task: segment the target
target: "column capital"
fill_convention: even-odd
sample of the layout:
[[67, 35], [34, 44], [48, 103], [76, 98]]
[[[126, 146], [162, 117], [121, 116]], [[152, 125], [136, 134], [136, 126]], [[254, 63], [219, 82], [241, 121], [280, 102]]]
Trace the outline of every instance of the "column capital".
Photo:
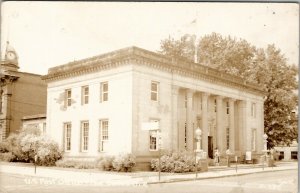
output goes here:
[[201, 96], [203, 97], [207, 97], [206, 98], [210, 96], [212, 94], [205, 92], [201, 92]]
[[233, 98], [228, 98], [228, 101], [231, 102], [235, 102], [237, 100]]
[[186, 93], [188, 98], [191, 98], [195, 92], [195, 90], [191, 89], [186, 89]]
[[225, 99], [224, 98], [224, 96], [218, 95], [217, 94], [216, 99], [221, 100]]
[[172, 85], [172, 94], [175, 95], [179, 93], [179, 91], [180, 87], [175, 85]]

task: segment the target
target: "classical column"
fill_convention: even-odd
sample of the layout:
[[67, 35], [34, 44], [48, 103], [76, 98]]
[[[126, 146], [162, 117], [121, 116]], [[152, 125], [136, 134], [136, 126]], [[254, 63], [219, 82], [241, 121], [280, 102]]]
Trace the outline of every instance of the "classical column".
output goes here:
[[208, 153], [208, 100], [209, 94], [207, 93], [203, 93], [201, 98], [202, 102], [202, 123], [201, 127], [202, 133], [202, 147], [203, 151]]
[[229, 148], [232, 153], [234, 153], [235, 149], [235, 129], [234, 124], [235, 122], [234, 105], [235, 100], [233, 99], [229, 99], [229, 128]]
[[[242, 153], [245, 153], [247, 144], [247, 139], [246, 122], [247, 116], [246, 101], [238, 101], [239, 117], [239, 144], [240, 148], [239, 148]], [[249, 137], [250, 139], [250, 136]]]
[[179, 150], [179, 138], [178, 121], [178, 99], [179, 87], [174, 85], [172, 87], [172, 130], [171, 128], [172, 132], [170, 133], [171, 135], [171, 140], [170, 148], [173, 150]]
[[223, 113], [223, 98], [222, 96], [218, 96], [216, 97], [217, 103], [217, 123], [216, 127], [217, 133], [217, 147], [221, 153], [222, 152], [224, 151], [224, 137], [225, 139], [223, 123], [224, 118]]
[[193, 108], [192, 110], [193, 102], [193, 97], [194, 91], [189, 89], [187, 91], [187, 102], [186, 117], [186, 121], [187, 135], [187, 150], [189, 151], [193, 150], [193, 141], [194, 143], [193, 134], [193, 127], [192, 123], [193, 117]]

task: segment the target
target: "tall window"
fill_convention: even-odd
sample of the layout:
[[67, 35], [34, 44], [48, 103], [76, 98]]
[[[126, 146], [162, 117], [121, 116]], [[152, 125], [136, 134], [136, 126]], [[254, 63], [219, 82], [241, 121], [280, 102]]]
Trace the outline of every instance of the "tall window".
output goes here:
[[226, 128], [226, 149], [229, 149], [230, 137], [230, 132], [229, 128]]
[[101, 95], [100, 100], [101, 102], [108, 101], [108, 82], [102, 82], [100, 86], [100, 91], [101, 89], [100, 94]]
[[251, 105], [251, 116], [255, 118], [256, 116], [256, 105], [257, 104], [253, 103]]
[[65, 123], [64, 126], [64, 150], [66, 151], [70, 151], [71, 149], [71, 123]]
[[100, 139], [99, 142], [99, 151], [102, 152], [106, 151], [107, 149], [106, 147], [108, 143], [109, 138], [109, 134], [108, 130], [109, 128], [109, 124], [108, 120], [100, 120], [100, 125], [99, 136], [100, 134], [99, 139]]
[[187, 124], [185, 121], [184, 132], [184, 146], [186, 150], [187, 148]]
[[[150, 131], [149, 132], [149, 149], [150, 151], [154, 151], [158, 150], [158, 133], [160, 133], [156, 130], [152, 130]], [[150, 122], [159, 122], [159, 120], [150, 120]]]
[[65, 92], [65, 105], [66, 107], [71, 106], [72, 102], [72, 97], [71, 99], [72, 95], [71, 89], [66, 89]]
[[84, 104], [88, 104], [89, 102], [89, 87], [87, 86], [83, 86], [82, 89], [82, 102], [83, 106]]
[[229, 114], [229, 102], [226, 102], [226, 113]]
[[251, 140], [251, 149], [252, 151], [256, 151], [256, 129], [252, 129]]
[[152, 81], [151, 84], [151, 100], [154, 101], [158, 101], [158, 91], [159, 93], [158, 87], [159, 83], [157, 82]]
[[217, 112], [217, 100], [215, 98], [214, 103], [214, 112]]
[[88, 146], [89, 134], [89, 122], [87, 121], [82, 121], [81, 124], [81, 149], [83, 152], [88, 150]]

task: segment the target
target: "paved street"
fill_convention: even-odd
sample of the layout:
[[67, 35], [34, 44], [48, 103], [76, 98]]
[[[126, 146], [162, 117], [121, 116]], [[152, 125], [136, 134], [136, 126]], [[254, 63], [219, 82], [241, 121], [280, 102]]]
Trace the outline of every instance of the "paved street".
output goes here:
[[228, 193], [294, 193], [298, 192], [297, 187], [298, 172], [295, 168], [295, 170], [269, 172], [244, 175], [243, 176], [219, 178], [202, 180], [181, 182], [161, 184], [144, 185], [140, 184], [136, 186], [128, 185], [124, 184], [124, 186], [115, 186], [111, 184], [107, 184], [107, 186], [88, 185], [80, 184], [66, 184], [62, 181], [50, 178], [34, 177], [11, 174], [1, 173], [0, 176], [1, 181], [0, 184], [0, 192], [3, 193], [51, 193], [49, 192], [74, 193], [85, 192], [92, 193], [105, 192], [115, 193], [152, 192], [174, 192], [183, 193], [204, 192], [217, 193], [217, 192]]

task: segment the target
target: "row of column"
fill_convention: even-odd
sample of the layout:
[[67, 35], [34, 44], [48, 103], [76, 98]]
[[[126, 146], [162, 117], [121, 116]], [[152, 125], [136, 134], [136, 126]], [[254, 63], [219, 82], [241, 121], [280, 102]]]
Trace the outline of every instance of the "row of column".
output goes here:
[[[226, 130], [224, 126], [223, 101], [224, 96], [216, 96], [217, 109], [216, 120], [216, 136], [216, 143], [217, 141], [216, 147], [223, 153], [226, 149]], [[187, 142], [187, 150], [193, 150], [194, 137], [193, 118], [194, 118], [193, 113], [193, 96], [196, 91], [188, 89], [186, 92], [187, 96], [186, 116]], [[209, 125], [208, 120], [209, 116], [208, 107], [208, 100], [211, 95], [208, 93], [202, 92], [201, 102], [202, 104], [202, 111], [201, 122], [200, 127], [202, 131], [202, 147], [203, 151], [208, 152], [208, 130]], [[177, 117], [178, 109], [178, 99], [179, 87], [173, 86], [172, 98], [173, 104], [173, 125], [174, 131], [172, 132], [178, 135], [172, 139], [173, 147], [177, 144], [177, 148], [180, 149], [180, 144], [176, 143], [176, 139], [178, 141], [180, 135], [185, 133], [179, 130], [183, 128], [178, 128], [178, 121]], [[235, 152], [235, 124], [234, 113], [235, 115], [234, 108], [235, 100], [231, 98], [228, 99], [229, 105], [229, 148], [231, 152]], [[174, 130], [177, 128], [177, 131]]]

